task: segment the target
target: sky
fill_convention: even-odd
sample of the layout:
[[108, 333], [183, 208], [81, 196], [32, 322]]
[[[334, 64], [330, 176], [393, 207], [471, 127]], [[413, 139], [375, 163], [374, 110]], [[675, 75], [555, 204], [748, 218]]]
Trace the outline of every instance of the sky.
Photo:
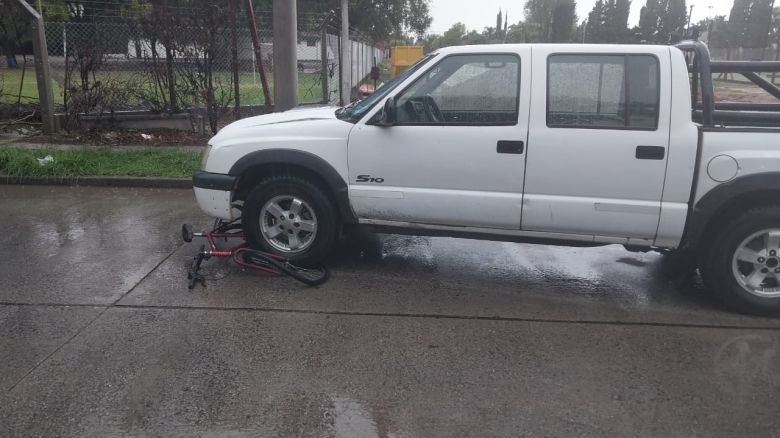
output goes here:
[[[485, 27], [494, 26], [499, 8], [503, 11], [508, 11], [510, 24], [515, 23], [522, 19], [524, 0], [431, 0], [431, 10], [433, 21], [429, 33], [442, 33], [458, 22], [464, 23], [468, 29], [481, 31]], [[698, 21], [712, 15], [728, 15], [734, 0], [687, 0], [687, 6], [693, 5], [692, 22]], [[577, 0], [577, 14], [579, 23], [585, 18], [597, 0]], [[640, 10], [646, 0], [633, 0], [628, 24], [632, 26], [638, 23]]]

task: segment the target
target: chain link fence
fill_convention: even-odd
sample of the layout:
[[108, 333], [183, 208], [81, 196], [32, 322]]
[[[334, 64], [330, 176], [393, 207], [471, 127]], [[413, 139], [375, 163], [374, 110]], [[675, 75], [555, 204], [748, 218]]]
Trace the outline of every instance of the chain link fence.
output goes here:
[[[115, 17], [87, 22], [46, 22], [45, 29], [55, 104], [65, 115], [65, 124], [77, 124], [82, 114], [101, 115], [130, 111], [158, 113], [195, 112], [203, 115], [214, 132], [221, 120], [230, 120], [238, 102], [242, 108], [266, 106], [260, 73], [261, 65], [268, 77], [269, 93], [273, 97], [273, 36], [270, 13], [255, 16], [261, 45], [258, 59], [245, 13], [223, 15], [187, 13], [185, 20], [174, 12], [133, 17]], [[381, 61], [382, 53], [362, 34], [353, 31], [348, 50], [352, 51], [352, 68], [341, 71], [339, 62], [342, 46], [338, 33], [339, 24], [332, 14], [298, 15], [306, 25], [298, 33], [297, 53], [298, 65], [298, 99], [301, 104], [339, 103], [341, 75], [348, 75], [349, 84], [354, 88], [369, 75], [372, 66]], [[0, 105], [37, 100], [33, 55], [27, 55], [26, 69], [0, 69]], [[253, 111], [242, 111], [246, 116]]]

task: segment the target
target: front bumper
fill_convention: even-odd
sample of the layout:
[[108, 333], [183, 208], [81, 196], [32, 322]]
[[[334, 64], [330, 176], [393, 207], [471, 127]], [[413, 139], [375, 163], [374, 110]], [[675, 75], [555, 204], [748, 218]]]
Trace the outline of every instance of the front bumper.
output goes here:
[[239, 177], [228, 175], [201, 171], [197, 171], [193, 176], [193, 186], [197, 188], [215, 190], [232, 191]]
[[220, 218], [226, 220], [232, 220], [237, 219], [240, 213], [237, 209], [232, 208], [231, 204], [232, 198], [232, 192], [236, 184], [238, 177], [222, 174], [218, 174], [202, 171], [198, 171], [193, 176], [193, 183], [195, 196], [198, 204], [202, 211], [210, 216]]

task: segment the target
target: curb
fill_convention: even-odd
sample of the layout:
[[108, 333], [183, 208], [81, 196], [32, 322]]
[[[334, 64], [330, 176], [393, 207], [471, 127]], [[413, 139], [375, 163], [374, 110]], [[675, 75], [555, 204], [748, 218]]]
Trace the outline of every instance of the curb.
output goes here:
[[54, 149], [61, 150], [84, 149], [109, 149], [118, 151], [140, 149], [176, 149], [188, 151], [204, 151], [207, 146], [201, 145], [155, 145], [133, 144], [103, 145], [89, 145], [79, 144], [23, 142], [11, 140], [8, 144], [0, 140], [0, 146], [7, 146], [22, 149], [30, 149], [34, 150], [41, 149]]
[[17, 185], [39, 185], [72, 186], [115, 187], [169, 188], [178, 189], [192, 189], [192, 178], [139, 177], [109, 176], [67, 177], [33, 177], [0, 175], [0, 184]]

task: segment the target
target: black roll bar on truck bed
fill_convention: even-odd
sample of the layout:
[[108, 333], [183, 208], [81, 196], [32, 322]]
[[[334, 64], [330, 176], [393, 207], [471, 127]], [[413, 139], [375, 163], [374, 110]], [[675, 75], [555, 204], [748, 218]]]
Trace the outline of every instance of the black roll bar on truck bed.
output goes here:
[[[780, 127], [780, 88], [760, 75], [759, 73], [780, 72], [780, 61], [712, 61], [707, 46], [699, 41], [682, 41], [675, 46], [685, 53], [689, 71], [691, 75], [691, 86], [693, 118], [705, 127], [738, 126]], [[777, 103], [726, 102], [717, 103], [715, 99], [713, 77], [714, 73], [731, 73], [740, 74], [778, 100]]]

